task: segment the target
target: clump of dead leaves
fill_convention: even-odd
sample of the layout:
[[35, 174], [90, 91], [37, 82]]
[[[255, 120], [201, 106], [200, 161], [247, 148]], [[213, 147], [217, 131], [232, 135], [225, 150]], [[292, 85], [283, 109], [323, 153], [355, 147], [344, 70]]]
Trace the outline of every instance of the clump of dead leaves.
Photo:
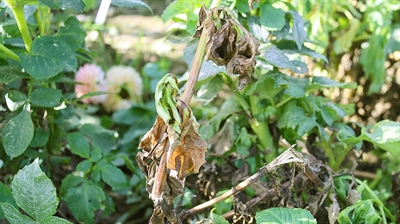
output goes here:
[[203, 3], [203, 5], [199, 13], [199, 19], [194, 37], [200, 37], [202, 32], [206, 32], [206, 53], [205, 60], [211, 60], [218, 65], [225, 66], [228, 74], [239, 74], [238, 90], [242, 90], [250, 80], [255, 68], [256, 62], [255, 57], [258, 53], [259, 55], [258, 48], [260, 44], [256, 38], [239, 23], [235, 21], [229, 13], [223, 8], [213, 8], [208, 11]]

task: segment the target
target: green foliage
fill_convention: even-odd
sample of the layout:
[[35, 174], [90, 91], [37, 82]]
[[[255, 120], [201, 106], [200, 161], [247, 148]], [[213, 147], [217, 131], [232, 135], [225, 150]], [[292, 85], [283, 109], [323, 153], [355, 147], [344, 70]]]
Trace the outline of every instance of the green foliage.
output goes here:
[[272, 208], [258, 212], [257, 213], [255, 219], [256, 217], [256, 222], [259, 224], [272, 224], [295, 223], [317, 223], [311, 213], [307, 210], [295, 208], [294, 209], [286, 208]]
[[[38, 158], [33, 163], [23, 168], [15, 175], [11, 185], [13, 199], [10, 196], [0, 203], [0, 205], [3, 210], [5, 216], [10, 223], [71, 223], [66, 220], [53, 216], [56, 212], [57, 207], [59, 202], [56, 193], [56, 189], [49, 178], [41, 170], [38, 163]], [[17, 208], [20, 207], [28, 215], [21, 214]], [[15, 206], [16, 203], [19, 206]]]

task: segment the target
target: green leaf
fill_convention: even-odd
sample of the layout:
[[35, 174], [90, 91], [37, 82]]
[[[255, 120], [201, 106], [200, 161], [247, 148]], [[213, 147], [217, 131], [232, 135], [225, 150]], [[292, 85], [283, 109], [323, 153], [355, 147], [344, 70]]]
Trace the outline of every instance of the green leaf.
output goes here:
[[367, 78], [371, 80], [371, 84], [369, 88], [367, 93], [370, 94], [374, 93], [380, 90], [382, 86], [385, 81], [386, 72], [385, 63], [386, 58], [385, 47], [387, 40], [385, 36], [373, 35], [369, 42], [369, 46], [361, 50], [360, 62], [364, 68]]
[[35, 128], [34, 135], [32, 140], [29, 146], [32, 147], [42, 147], [46, 145], [49, 139], [50, 133], [50, 132], [40, 127], [39, 128]]
[[352, 19], [351, 21], [350, 19], [350, 28], [348, 28], [346, 32], [338, 37], [335, 41], [333, 46], [334, 52], [338, 55], [345, 52], [348, 52], [352, 45], [354, 39], [360, 30], [361, 23], [360, 21], [356, 19]]
[[239, 106], [234, 97], [232, 97], [225, 100], [225, 101], [222, 105], [219, 112], [211, 119], [208, 125], [201, 126], [200, 130], [199, 132], [202, 137], [207, 140], [209, 139], [219, 130], [221, 122], [229, 116], [239, 111], [241, 111], [240, 110]]
[[71, 152], [83, 158], [90, 159], [90, 148], [86, 138], [81, 134], [79, 133], [70, 133], [67, 135], [67, 139]]
[[102, 152], [100, 148], [96, 147], [96, 148], [92, 150], [91, 155], [90, 161], [93, 162], [98, 162], [102, 157]]
[[383, 120], [374, 125], [370, 131], [365, 128], [362, 129], [362, 134], [361, 134], [363, 139], [372, 143], [383, 149], [392, 153], [395, 155], [400, 155], [400, 122], [391, 121], [387, 120]]
[[40, 168], [38, 162], [37, 158], [32, 164], [26, 166], [22, 169], [15, 175], [13, 180], [11, 186], [15, 200], [19, 207], [23, 209], [26, 213], [32, 217], [40, 223], [42, 219], [55, 214], [58, 204], [58, 199], [56, 194], [56, 190], [51, 181]]
[[10, 204], [6, 202], [7, 203], [0, 203], [0, 205], [8, 221], [13, 224], [35, 224], [36, 222], [34, 220], [27, 216], [20, 213], [19, 210]]
[[281, 116], [279, 117], [278, 122], [278, 127], [281, 128], [292, 128], [293, 130], [297, 130], [297, 132], [298, 136], [302, 136], [310, 131], [315, 127], [317, 126], [316, 118], [312, 115], [307, 115], [304, 109], [296, 105], [294, 101], [290, 101], [285, 107]]
[[61, 100], [62, 94], [61, 90], [57, 89], [49, 88], [44, 88], [40, 87], [33, 91], [30, 96], [31, 102], [33, 106], [44, 107], [49, 108], [57, 106]]
[[357, 223], [376, 224], [381, 223], [382, 219], [379, 214], [375, 209], [373, 204], [371, 200], [359, 200], [356, 204], [347, 207], [340, 212], [338, 216], [338, 222], [341, 223]]
[[61, 0], [38, 0], [42, 3], [46, 5], [52, 9], [57, 9], [55, 10], [61, 9], [65, 10], [66, 9], [71, 9], [79, 12], [83, 12], [85, 5], [83, 1], [81, 0], [67, 0], [69, 1]]
[[284, 74], [280, 73], [279, 73], [275, 76], [275, 80], [274, 87], [276, 88], [282, 86], [283, 86], [287, 89], [283, 92], [292, 97], [297, 98], [301, 98], [305, 96], [306, 91], [306, 87], [309, 82], [308, 78], [299, 78], [288, 76]]
[[19, 67], [7, 65], [8, 66], [0, 66], [0, 84], [12, 82], [12, 81], [17, 80], [22, 78], [27, 77], [25, 73], [23, 73], [21, 68]]
[[302, 74], [308, 72], [308, 70], [307, 66], [304, 62], [295, 60], [289, 60], [289, 58], [285, 55], [284, 51], [281, 50], [274, 45], [269, 45], [269, 46], [265, 48], [265, 52], [263, 53], [262, 58], [264, 60], [269, 64], [275, 66], [279, 68], [290, 69], [295, 72], [298, 73]]
[[64, 198], [69, 208], [77, 220], [82, 222], [86, 224], [93, 224], [95, 221], [94, 213], [95, 211], [103, 208], [104, 206], [105, 195], [103, 191], [100, 187], [84, 178], [84, 181], [79, 185], [75, 187], [69, 188]]
[[22, 105], [24, 105], [27, 98], [28, 97], [24, 94], [16, 90], [10, 90], [5, 96], [7, 106], [11, 111], [15, 111], [19, 109]]
[[181, 132], [180, 126], [181, 122], [181, 119], [177, 108], [177, 104], [176, 97], [179, 90], [178, 86], [178, 82], [175, 75], [171, 74], [167, 74], [158, 82], [155, 94], [155, 98], [157, 114], [163, 119], [165, 123], [171, 125], [176, 132], [179, 133]]
[[80, 23], [79, 20], [74, 17], [71, 17], [65, 22], [64, 26], [60, 27], [60, 28], [55, 36], [60, 38], [63, 41], [74, 51], [76, 51], [81, 45], [84, 41], [86, 36], [86, 32]]
[[[71, 70], [75, 72], [77, 67], [77, 60], [74, 53], [68, 45], [57, 37], [46, 36], [42, 37], [38, 37], [32, 42], [31, 51], [29, 54], [25, 53], [20, 55], [21, 64], [23, 68], [27, 71], [27, 73], [36, 79], [41, 80], [50, 78], [56, 76], [57, 74], [65, 69]], [[62, 1], [65, 2], [70, 2], [68, 1]]]
[[267, 2], [261, 5], [261, 12], [260, 21], [261, 25], [272, 31], [280, 30], [284, 27], [285, 23], [285, 12], [281, 9], [274, 8], [271, 4]]
[[153, 12], [151, 8], [145, 3], [141, 0], [112, 0], [111, 4], [117, 7], [134, 8], [144, 8], [148, 9], [153, 15]]
[[[250, 32], [261, 42], [268, 42], [268, 39], [270, 35], [270, 33], [267, 29], [267, 28], [261, 25], [260, 22], [260, 18], [257, 16], [250, 16], [247, 21], [249, 29]], [[248, 4], [247, 7], [248, 9]]]
[[312, 79], [311, 83], [307, 86], [307, 91], [317, 90], [318, 89], [334, 87], [337, 88], [343, 88], [353, 89], [357, 88], [357, 84], [355, 82], [345, 83], [340, 83], [333, 80], [329, 78], [320, 76], [313, 76]]
[[[17, 205], [14, 198], [13, 197], [10, 188], [5, 185], [4, 184], [0, 182], [0, 193], [1, 197], [0, 198], [0, 203], [4, 203], [6, 202], [15, 207], [17, 207]], [[4, 219], [4, 215], [3, 211], [0, 206], [0, 220]]]
[[301, 49], [298, 49], [297, 45], [295, 42], [288, 40], [282, 40], [278, 42], [276, 46], [280, 49], [285, 53], [293, 54], [296, 53], [303, 55], [307, 55], [311, 57], [313, 57], [317, 59], [321, 59], [327, 63], [329, 63], [329, 62], [325, 55], [318, 53], [303, 45]]
[[90, 170], [92, 166], [92, 164], [89, 160], [85, 160], [81, 162], [77, 165], [76, 170], [76, 171], [80, 172], [84, 172], [82, 173], [87, 174]]
[[213, 77], [209, 80], [203, 85], [200, 88], [197, 93], [198, 100], [204, 102], [204, 105], [206, 105], [212, 101], [217, 95], [219, 93], [223, 86], [223, 81], [221, 77], [221, 76], [218, 75]]
[[164, 10], [162, 16], [161, 14], [161, 18], [164, 23], [171, 19], [175, 16], [179, 14], [189, 12], [187, 11], [192, 11], [194, 6], [192, 3], [194, 1], [182, 0], [177, 0], [179, 1], [175, 1], [168, 5], [168, 7]]
[[256, 213], [256, 217], [255, 217], [257, 224], [282, 224], [291, 223], [302, 224], [317, 223], [313, 216], [312, 215], [308, 210], [297, 208], [289, 209], [291, 208], [270, 208]]
[[392, 153], [395, 155], [400, 155], [400, 123], [395, 121], [383, 120], [374, 125], [371, 130], [365, 129], [367, 128], [362, 128], [360, 137], [359, 135], [357, 138], [352, 130], [342, 129], [337, 133], [337, 138], [341, 141], [350, 143], [355, 144], [363, 140], [370, 142], [375, 145], [382, 149]]
[[101, 173], [101, 177], [105, 183], [106, 183], [111, 186], [113, 190], [119, 190], [127, 187], [128, 185], [128, 181], [125, 175], [120, 169], [109, 163], [103, 162], [101, 162], [97, 164], [97, 165]]
[[72, 224], [72, 223], [64, 219], [57, 217], [53, 216], [49, 216], [51, 217], [48, 217], [44, 219], [39, 223], [41, 224]]
[[34, 128], [29, 111], [24, 108], [21, 113], [16, 116], [10, 120], [8, 122], [4, 127], [2, 133], [2, 140], [3, 146], [7, 155], [11, 157], [11, 159], [16, 157], [22, 154], [26, 150], [30, 143], [33, 137], [34, 133]]
[[292, 27], [293, 37], [297, 45], [298, 49], [302, 49], [303, 42], [304, 42], [307, 37], [307, 32], [305, 29], [305, 23], [303, 19], [299, 13], [295, 11], [291, 10], [286, 14], [289, 16], [293, 19], [293, 23]]
[[229, 224], [229, 223], [224, 217], [213, 212], [216, 209], [213, 209], [212, 211], [211, 209], [210, 216], [212, 223], [225, 224]]
[[114, 131], [108, 130], [104, 128], [101, 126], [93, 124], [87, 124], [83, 125], [79, 132], [90, 139], [93, 148], [99, 148], [104, 152], [108, 152], [116, 148], [116, 139], [117, 133]]

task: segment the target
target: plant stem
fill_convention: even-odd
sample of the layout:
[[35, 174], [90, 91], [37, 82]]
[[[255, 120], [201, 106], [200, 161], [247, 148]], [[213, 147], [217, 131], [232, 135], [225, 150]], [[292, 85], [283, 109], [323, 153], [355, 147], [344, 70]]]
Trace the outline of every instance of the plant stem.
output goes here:
[[10, 58], [18, 62], [20, 61], [19, 58], [19, 56], [6, 47], [4, 45], [0, 44], [0, 51], [3, 51], [5, 54], [5, 56]]
[[32, 42], [32, 40], [30, 34], [29, 29], [27, 25], [23, 10], [23, 5], [17, 5], [13, 7], [9, 6], [12, 11], [14, 15], [19, 29], [21, 34], [24, 41], [25, 47], [29, 54]]
[[195, 85], [197, 81], [199, 74], [205, 55], [206, 51], [205, 52], [206, 42], [206, 33], [203, 29], [198, 45], [190, 71], [188, 81], [187, 81], [183, 97], [183, 101], [188, 105], [190, 104], [190, 101], [194, 91]]

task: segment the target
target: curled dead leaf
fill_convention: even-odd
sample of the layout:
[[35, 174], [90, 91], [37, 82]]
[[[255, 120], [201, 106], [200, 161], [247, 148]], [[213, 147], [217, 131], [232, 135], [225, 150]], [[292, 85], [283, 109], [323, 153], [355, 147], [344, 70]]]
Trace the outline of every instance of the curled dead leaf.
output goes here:
[[253, 35], [231, 17], [229, 13], [222, 8], [214, 8], [207, 11], [204, 5], [200, 11], [199, 16], [200, 17], [194, 37], [199, 37], [202, 32], [206, 32], [206, 53], [205, 60], [211, 60], [218, 65], [222, 66], [226, 66], [227, 73], [230, 75], [235, 74], [239, 74], [239, 80], [238, 89], [240, 90], [244, 88], [251, 79], [251, 76], [254, 72], [255, 66], [256, 64], [255, 57], [258, 53], [259, 55], [258, 48], [260, 44], [258, 40], [252, 36]]
[[192, 172], [197, 173], [202, 165], [206, 162], [205, 159], [205, 153], [207, 150], [207, 144], [205, 140], [201, 138], [198, 132], [199, 126], [195, 118], [191, 109], [182, 102], [178, 104], [179, 111], [182, 116], [181, 130], [183, 131], [179, 135], [172, 129], [168, 127], [167, 131], [171, 146], [168, 153], [167, 168], [168, 168], [176, 172], [176, 175], [180, 180], [185, 178], [187, 176]]

